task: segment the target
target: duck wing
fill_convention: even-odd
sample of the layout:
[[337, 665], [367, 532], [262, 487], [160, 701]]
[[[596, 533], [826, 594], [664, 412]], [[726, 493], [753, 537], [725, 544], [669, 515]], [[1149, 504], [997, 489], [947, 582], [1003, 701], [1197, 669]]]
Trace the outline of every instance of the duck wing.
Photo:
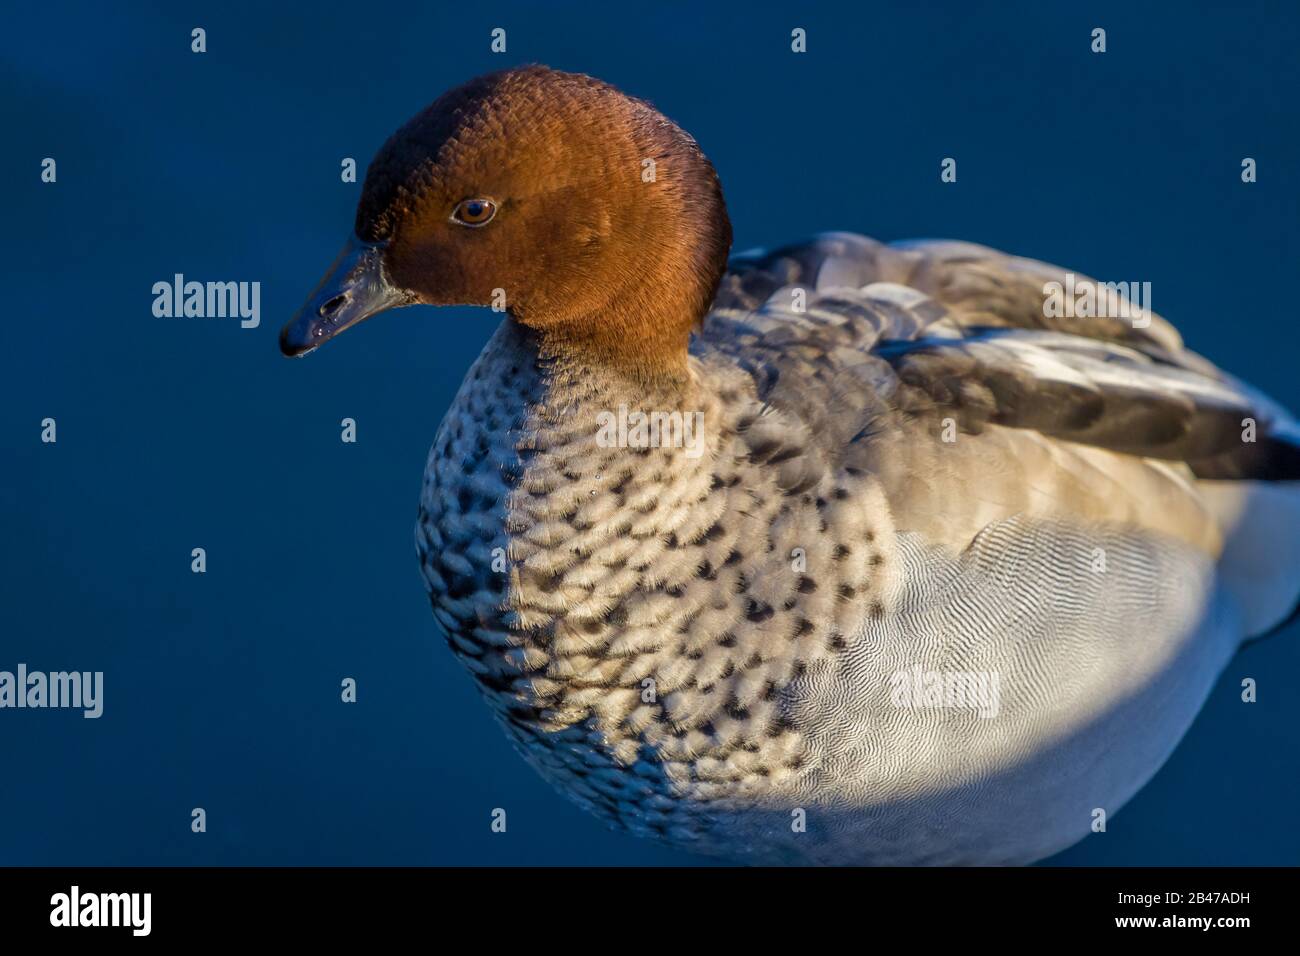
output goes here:
[[[858, 235], [835, 233], [768, 253], [750, 253], [734, 258], [720, 288], [716, 307], [728, 315], [752, 313], [729, 333], [746, 338], [762, 382], [775, 383], [783, 371], [841, 415], [846, 409], [844, 364], [862, 372], [866, 355], [887, 364], [893, 381], [879, 362], [868, 363], [878, 391], [887, 390], [891, 406], [912, 416], [952, 417], [961, 434], [981, 434], [991, 425], [1032, 430], [1049, 437], [1137, 457], [1185, 463], [1197, 479], [1300, 480], [1300, 428], [1286, 410], [1185, 347], [1175, 327], [1148, 309], [1134, 318], [1063, 316], [1045, 307], [1051, 284], [1080, 290], [1098, 283], [1054, 266], [964, 242], [918, 241], [886, 245]], [[822, 370], [790, 368], [800, 363], [778, 353], [820, 350]]]

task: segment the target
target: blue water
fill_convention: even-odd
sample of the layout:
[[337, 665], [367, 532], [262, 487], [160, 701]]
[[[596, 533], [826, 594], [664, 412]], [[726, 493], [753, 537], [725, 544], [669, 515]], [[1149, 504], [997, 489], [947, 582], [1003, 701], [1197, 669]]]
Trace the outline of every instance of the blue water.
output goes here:
[[[359, 185], [339, 181], [341, 158], [365, 164], [391, 130], [443, 90], [481, 72], [529, 61], [595, 74], [653, 102], [697, 137], [722, 174], [739, 250], [841, 228], [885, 238], [940, 236], [974, 240], [1113, 280], [1150, 280], [1155, 308], [1178, 323], [1191, 345], [1300, 411], [1294, 283], [1300, 258], [1295, 4], [1240, 2], [1218, 14], [1173, 5], [1091, 4], [1075, 13], [1038, 4], [815, 5], [628, 4], [625, 11], [576, 6], [345, 3], [282, 11], [267, 3], [124, 5], [116, 12], [55, 3], [10, 5], [1, 27], [4, 338], [0, 395], [2, 546], [0, 666], [105, 671], [104, 716], [87, 721], [74, 711], [0, 710], [0, 864], [692, 863], [696, 858], [606, 831], [543, 784], [511, 750], [434, 628], [413, 554], [412, 528], [425, 451], [463, 373], [494, 327], [488, 312], [420, 308], [377, 318], [301, 362], [278, 356], [276, 330], [314, 286], [350, 231]], [[1175, 756], [1108, 828], [1055, 859], [1066, 864], [1299, 864], [1300, 626], [1238, 655]], [[261, 326], [245, 330], [235, 320], [154, 318], [151, 287], [179, 272], [198, 280], [261, 281]], [[939, 183], [939, 161], [958, 158], [958, 183]], [[489, 53], [489, 30], [506, 27], [508, 53]], [[808, 29], [808, 54], [788, 50], [793, 26]], [[1258, 680], [1259, 703], [1240, 703], [1241, 678]], [[1108, 29], [1108, 53], [1089, 52], [1092, 27]], [[339, 702], [342, 678], [358, 680], [358, 703]], [[1259, 182], [1240, 182], [1244, 156], [1258, 160]], [[339, 441], [341, 418], [358, 422], [357, 444]], [[194, 26], [206, 28], [208, 53], [189, 52]], [[57, 445], [39, 441], [43, 418], [57, 419]], [[41, 158], [57, 159], [57, 183], [40, 182]], [[494, 807], [508, 810], [507, 833], [489, 831]], [[207, 573], [190, 573], [194, 547], [207, 549]], [[193, 807], [207, 810], [207, 833], [190, 832]]]

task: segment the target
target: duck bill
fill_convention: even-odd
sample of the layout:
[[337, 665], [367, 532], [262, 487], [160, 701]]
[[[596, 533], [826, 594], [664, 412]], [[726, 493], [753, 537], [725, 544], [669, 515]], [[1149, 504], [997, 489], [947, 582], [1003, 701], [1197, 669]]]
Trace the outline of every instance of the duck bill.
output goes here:
[[346, 329], [382, 311], [411, 303], [411, 296], [387, 282], [383, 266], [384, 243], [364, 243], [353, 237], [311, 296], [280, 332], [280, 346], [284, 355], [294, 357], [305, 355]]

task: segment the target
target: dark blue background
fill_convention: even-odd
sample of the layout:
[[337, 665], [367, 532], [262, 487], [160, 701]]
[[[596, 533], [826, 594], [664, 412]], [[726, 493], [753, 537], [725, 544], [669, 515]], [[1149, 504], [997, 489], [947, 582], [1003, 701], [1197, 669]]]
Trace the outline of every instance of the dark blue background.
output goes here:
[[[461, 377], [495, 324], [488, 312], [417, 309], [376, 318], [303, 362], [279, 357], [276, 331], [312, 288], [349, 233], [360, 186], [339, 182], [342, 156], [365, 164], [390, 131], [446, 88], [490, 69], [531, 61], [594, 74], [652, 102], [696, 136], [721, 172], [740, 250], [842, 228], [885, 238], [936, 236], [970, 239], [1109, 279], [1152, 281], [1155, 308], [1178, 323], [1192, 346], [1300, 410], [1297, 358], [1297, 15], [1294, 3], [1237, 3], [1219, 13], [1115, 2], [1069, 12], [1032, 4], [777, 4], [577, 6], [347, 3], [287, 11], [270, 4], [172, 4], [107, 11], [50, 3], [10, 5], [3, 22], [3, 392], [3, 601], [0, 666], [106, 671], [105, 716], [94, 722], [73, 711], [0, 711], [0, 863], [682, 863], [694, 858], [607, 831], [550, 790], [515, 756], [435, 630], [413, 556], [412, 529], [426, 449]], [[1300, 627], [1240, 654], [1170, 763], [1101, 834], [1057, 858], [1062, 863], [1299, 863]], [[153, 318], [151, 286], [178, 271], [193, 279], [261, 281], [263, 322]], [[360, 703], [339, 703], [342, 677], [358, 678]], [[489, 31], [508, 29], [509, 54], [489, 54]], [[1259, 680], [1259, 704], [1239, 702], [1241, 677]], [[958, 158], [958, 184], [940, 184], [939, 161]], [[809, 53], [790, 53], [791, 27], [808, 29]], [[1108, 29], [1109, 53], [1088, 51], [1093, 26]], [[190, 833], [190, 808], [207, 808], [208, 833]], [[491, 808], [509, 810], [507, 834], [489, 832]], [[208, 53], [190, 53], [191, 27], [207, 28]], [[359, 422], [358, 444], [339, 442], [342, 417]], [[1258, 159], [1259, 183], [1240, 182], [1242, 157]], [[58, 419], [58, 444], [38, 440], [43, 417]], [[190, 573], [191, 548], [207, 548], [208, 573]], [[57, 158], [58, 184], [41, 184], [39, 162]]]

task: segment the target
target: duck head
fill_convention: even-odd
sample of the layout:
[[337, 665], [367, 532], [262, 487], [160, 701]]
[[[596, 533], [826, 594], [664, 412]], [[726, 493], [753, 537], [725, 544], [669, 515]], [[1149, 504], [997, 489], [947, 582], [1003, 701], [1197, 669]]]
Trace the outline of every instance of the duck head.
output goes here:
[[725, 267], [732, 234], [716, 173], [693, 139], [649, 105], [590, 77], [533, 66], [483, 76], [443, 95], [392, 135], [369, 166], [356, 216], [354, 236], [311, 297], [280, 333], [285, 355], [301, 356], [360, 321], [390, 308], [412, 304], [493, 306], [534, 331], [541, 350], [550, 357], [620, 367], [644, 376], [684, 372], [689, 335], [707, 311]]

